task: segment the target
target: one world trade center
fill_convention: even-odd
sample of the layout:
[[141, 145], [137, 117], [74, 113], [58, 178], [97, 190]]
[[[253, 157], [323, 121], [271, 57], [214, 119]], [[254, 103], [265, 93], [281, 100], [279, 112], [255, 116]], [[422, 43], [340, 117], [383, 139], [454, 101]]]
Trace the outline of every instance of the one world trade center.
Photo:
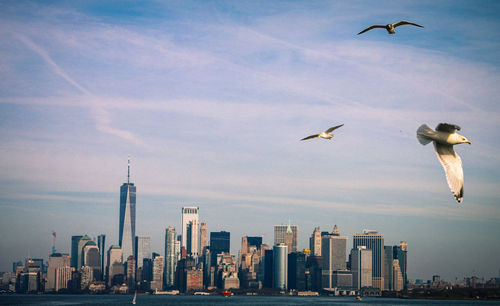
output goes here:
[[136, 210], [136, 186], [132, 183], [130, 183], [130, 157], [128, 160], [128, 170], [127, 183], [124, 183], [120, 188], [120, 199], [119, 234], [119, 244], [122, 250], [123, 258], [124, 262], [130, 255], [134, 255], [135, 246], [134, 246]]

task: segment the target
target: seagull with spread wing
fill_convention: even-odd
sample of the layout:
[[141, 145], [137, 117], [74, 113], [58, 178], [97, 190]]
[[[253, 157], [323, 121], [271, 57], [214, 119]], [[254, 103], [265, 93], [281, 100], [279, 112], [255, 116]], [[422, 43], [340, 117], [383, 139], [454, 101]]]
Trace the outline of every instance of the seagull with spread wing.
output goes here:
[[445, 171], [447, 182], [454, 196], [459, 204], [462, 201], [464, 192], [464, 177], [461, 159], [457, 153], [453, 150], [453, 145], [464, 143], [472, 144], [466, 137], [456, 133], [456, 130], [460, 130], [460, 126], [446, 123], [439, 123], [435, 130], [432, 129], [425, 124], [420, 126], [417, 131], [417, 138], [422, 145], [427, 145], [428, 143], [433, 142], [436, 153], [439, 160]]
[[395, 28], [399, 26], [406, 25], [412, 25], [414, 26], [423, 28], [423, 26], [411, 22], [405, 21], [404, 20], [393, 24], [381, 25], [373, 25], [356, 34], [359, 35], [373, 29], [377, 28], [381, 28], [386, 29], [389, 34], [395, 34]]
[[325, 131], [319, 134], [312, 135], [304, 138], [300, 140], [305, 140], [313, 138], [319, 138], [330, 139], [334, 137], [334, 136], [331, 132], [338, 128], [342, 127], [345, 124], [343, 124], [336, 126], [332, 127]]

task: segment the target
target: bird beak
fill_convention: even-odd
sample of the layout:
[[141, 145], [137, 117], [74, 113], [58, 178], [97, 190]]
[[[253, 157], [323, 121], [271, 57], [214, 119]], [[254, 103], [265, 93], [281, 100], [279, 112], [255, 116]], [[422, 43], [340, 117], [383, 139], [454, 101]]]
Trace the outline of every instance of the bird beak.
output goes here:
[[469, 141], [466, 141], [466, 143], [468, 143], [469, 145], [473, 144]]

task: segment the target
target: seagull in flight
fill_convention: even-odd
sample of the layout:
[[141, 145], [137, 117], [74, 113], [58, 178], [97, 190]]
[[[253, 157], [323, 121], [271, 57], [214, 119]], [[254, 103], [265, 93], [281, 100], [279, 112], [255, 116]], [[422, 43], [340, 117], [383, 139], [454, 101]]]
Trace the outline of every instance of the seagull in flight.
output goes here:
[[426, 145], [432, 141], [434, 144], [435, 151], [440, 162], [444, 169], [448, 185], [458, 203], [462, 202], [464, 191], [464, 177], [461, 159], [458, 154], [456, 154], [453, 148], [453, 145], [464, 143], [468, 143], [470, 146], [471, 142], [465, 137], [455, 132], [461, 128], [457, 125], [445, 123], [440, 123], [434, 131], [425, 124], [424, 124], [419, 127], [417, 131], [417, 138], [422, 145]]
[[301, 141], [313, 138], [319, 138], [330, 139], [334, 137], [334, 135], [330, 133], [338, 128], [342, 127], [345, 124], [343, 124], [336, 126], [332, 127], [325, 131], [319, 134], [312, 135], [301, 139]]
[[395, 28], [399, 26], [406, 25], [412, 25], [414, 26], [423, 28], [423, 26], [411, 22], [405, 21], [404, 20], [393, 24], [381, 25], [373, 25], [356, 34], [359, 35], [375, 28], [381, 28], [386, 29], [389, 34], [395, 34]]

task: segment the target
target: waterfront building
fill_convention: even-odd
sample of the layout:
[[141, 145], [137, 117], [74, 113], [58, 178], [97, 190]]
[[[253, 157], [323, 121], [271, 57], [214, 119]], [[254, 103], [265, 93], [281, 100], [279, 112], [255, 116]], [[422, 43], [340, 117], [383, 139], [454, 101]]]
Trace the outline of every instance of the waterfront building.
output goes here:
[[274, 283], [273, 282], [273, 277], [274, 269], [273, 260], [274, 258], [272, 249], [267, 249], [269, 250], [265, 250], [264, 255], [263, 261], [264, 263], [264, 274], [263, 287], [268, 288], [273, 288]]
[[49, 256], [48, 262], [47, 281], [44, 288], [46, 292], [56, 291], [56, 282], [57, 274], [56, 269], [62, 267], [70, 267], [70, 258], [69, 254], [54, 253]]
[[[289, 249], [288, 247], [289, 252], [293, 252], [297, 251], [298, 239], [298, 227], [297, 225], [293, 225], [287, 224], [289, 225], [275, 225], [274, 228], [274, 243], [275, 245], [283, 243], [283, 244], [287, 245], [287, 237], [289, 245], [288, 243]], [[291, 243], [291, 247], [290, 249], [290, 245]]]
[[273, 246], [273, 267], [274, 265], [273, 274], [273, 288], [275, 288], [283, 290], [287, 290], [287, 283], [288, 275], [287, 277], [288, 263], [288, 248], [285, 243], [281, 243]]
[[162, 256], [154, 256], [153, 261], [153, 267], [152, 280], [150, 285], [151, 289], [152, 290], [162, 290], [163, 288], [163, 281], [164, 261], [164, 257]]
[[322, 245], [321, 255], [322, 253], [322, 283], [323, 288], [334, 288], [333, 272], [339, 270], [346, 270], [346, 261], [347, 257], [346, 253], [347, 249], [347, 236], [341, 236], [336, 225], [335, 224], [333, 232], [329, 235], [322, 236], [321, 247]]
[[80, 288], [77, 288], [83, 290], [84, 290], [88, 288], [92, 282], [94, 278], [94, 270], [92, 267], [86, 266], [84, 264], [80, 270]]
[[120, 204], [119, 227], [119, 246], [122, 248], [123, 258], [127, 258], [130, 256], [135, 254], [135, 236], [136, 214], [136, 186], [130, 182], [130, 157], [128, 160], [128, 169], [127, 182], [122, 184], [120, 188]]
[[165, 261], [164, 268], [165, 288], [170, 288], [174, 287], [175, 275], [176, 266], [177, 262], [175, 246], [176, 240], [175, 241], [176, 235], [174, 227], [167, 227], [165, 233]]
[[394, 259], [392, 265], [392, 271], [391, 275], [392, 277], [393, 291], [402, 291], [404, 288], [404, 284], [403, 277], [401, 272], [399, 260], [398, 259]]
[[316, 256], [312, 255], [312, 256], [307, 257], [306, 266], [306, 270], [310, 271], [309, 272], [310, 282], [307, 289], [310, 290], [318, 291], [322, 289], [322, 257], [320, 256]]
[[353, 235], [353, 248], [355, 249], [359, 246], [364, 246], [368, 249], [372, 250], [372, 283], [373, 287], [383, 290], [384, 286], [384, 235], [378, 234], [378, 231], [367, 230], [363, 230], [363, 234], [357, 234]]
[[74, 267], [64, 266], [62, 267], [58, 267], [55, 269], [56, 277], [55, 286], [55, 290], [56, 292], [62, 289], [68, 289], [71, 281], [74, 270]]
[[333, 288], [337, 288], [343, 290], [348, 290], [352, 289], [353, 285], [353, 276], [352, 271], [346, 270], [337, 270], [332, 273], [332, 286]]
[[130, 255], [127, 259], [126, 264], [126, 275], [127, 285], [129, 289], [135, 289], [136, 285], [136, 260], [134, 256]]
[[391, 246], [384, 246], [384, 290], [392, 291], [394, 290], [393, 279], [393, 247]]
[[320, 228], [318, 227], [316, 227], [313, 232], [310, 238], [310, 240], [309, 247], [312, 254], [312, 255], [317, 256], [321, 256], [321, 235]]
[[199, 207], [182, 207], [182, 218], [181, 222], [182, 226], [182, 238], [181, 247], [184, 247], [186, 249], [187, 255], [197, 256], [199, 253], [198, 246], [199, 248]]
[[107, 261], [108, 265], [107, 270], [107, 276], [108, 286], [111, 287], [115, 282], [114, 278], [117, 277], [118, 279], [121, 274], [123, 279], [124, 272], [123, 263], [123, 255], [121, 247], [118, 245], [111, 245], [108, 251], [108, 257]]
[[398, 259], [399, 265], [403, 280], [403, 286], [404, 290], [407, 290], [408, 279], [407, 276], [407, 255], [408, 247], [407, 242], [403, 241], [401, 241], [399, 245], [393, 247], [393, 257], [394, 259]]
[[306, 268], [306, 255], [302, 252], [293, 252], [288, 254], [288, 289], [294, 289], [300, 291], [306, 291], [306, 276], [305, 272]]
[[358, 290], [364, 287], [372, 287], [372, 262], [373, 264], [372, 255], [372, 250], [368, 249], [364, 246], [358, 246], [351, 250], [351, 267], [353, 284], [352, 287], [357, 290]]
[[200, 269], [193, 269], [189, 270], [185, 270], [185, 281], [186, 282], [185, 287], [185, 291], [191, 291], [202, 290], [203, 288], [203, 271]]

